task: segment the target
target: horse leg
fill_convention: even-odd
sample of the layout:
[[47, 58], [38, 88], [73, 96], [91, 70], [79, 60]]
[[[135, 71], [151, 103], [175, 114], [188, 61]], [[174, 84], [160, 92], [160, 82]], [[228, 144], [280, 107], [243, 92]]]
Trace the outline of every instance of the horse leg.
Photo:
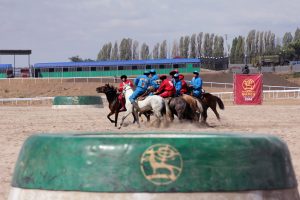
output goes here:
[[220, 117], [218, 112], [217, 111], [216, 107], [212, 108], [212, 109], [216, 116], [219, 121], [220, 121]]
[[169, 99], [164, 99], [166, 112], [166, 121], [168, 121], [167, 117], [168, 119], [169, 117], [170, 122], [173, 122], [174, 118], [174, 115], [170, 108], [169, 103]]
[[127, 109], [126, 113], [127, 112], [122, 118], [121, 122], [118, 128], [120, 129], [121, 128], [123, 124], [125, 119], [132, 113], [132, 111], [128, 111]]
[[119, 111], [116, 111], [115, 116], [115, 127], [117, 127], [117, 123]]
[[203, 111], [201, 115], [201, 122], [204, 124], [206, 124], [207, 116], [207, 107], [203, 107]]
[[133, 109], [133, 113], [139, 128], [140, 128], [139, 118], [138, 113], [135, 109]]
[[116, 122], [109, 117], [115, 113], [111, 111], [107, 116], [107, 118], [111, 121], [109, 122], [114, 123]]
[[134, 114], [135, 113], [132, 113], [133, 119], [133, 124], [136, 122], [136, 118]]
[[147, 122], [150, 122], [150, 114], [148, 113], [143, 114], [146, 116], [147, 120]]

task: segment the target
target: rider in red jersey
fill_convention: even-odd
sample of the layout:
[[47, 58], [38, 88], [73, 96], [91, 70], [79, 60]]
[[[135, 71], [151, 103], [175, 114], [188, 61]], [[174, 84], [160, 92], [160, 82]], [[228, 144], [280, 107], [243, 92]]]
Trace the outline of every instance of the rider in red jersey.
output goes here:
[[162, 82], [159, 87], [158, 90], [153, 94], [159, 94], [160, 96], [164, 98], [171, 97], [173, 96], [175, 92], [175, 88], [171, 80], [167, 79], [167, 76], [165, 75], [161, 75], [160, 78], [162, 81]]
[[180, 91], [180, 94], [186, 94], [188, 90], [187, 89], [187, 84], [185, 80], [184, 79], [184, 75], [180, 74], [179, 75], [179, 80], [181, 81], [182, 87]]
[[119, 85], [119, 89], [118, 89], [120, 93], [118, 97], [118, 98], [122, 105], [122, 108], [118, 111], [123, 112], [121, 111], [126, 111], [125, 104], [125, 98], [123, 94], [123, 87], [126, 85], [130, 85], [131, 88], [135, 87], [134, 86], [132, 82], [133, 81], [127, 80], [127, 76], [125, 75], [123, 75], [119, 78], [121, 78], [121, 81]]

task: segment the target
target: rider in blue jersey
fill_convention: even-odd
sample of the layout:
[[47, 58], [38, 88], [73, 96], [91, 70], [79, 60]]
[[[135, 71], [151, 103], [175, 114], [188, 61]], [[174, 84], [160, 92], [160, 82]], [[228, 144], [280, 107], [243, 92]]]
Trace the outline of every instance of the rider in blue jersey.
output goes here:
[[155, 69], [151, 69], [150, 71], [151, 79], [151, 84], [150, 85], [154, 88], [155, 92], [159, 87], [158, 83], [157, 85], [157, 80], [159, 80], [159, 76], [156, 74], [156, 70]]
[[130, 101], [133, 105], [135, 109], [140, 110], [137, 103], [134, 101], [147, 90], [150, 85], [150, 81], [151, 81], [149, 77], [150, 73], [149, 71], [145, 71], [144, 74], [139, 76], [135, 79], [134, 84], [136, 85], [136, 89], [133, 93], [129, 98]]
[[177, 72], [175, 75], [174, 73], [173, 79], [173, 83], [175, 87], [176, 90], [175, 95], [175, 96], [179, 96], [180, 94], [180, 92], [182, 88], [182, 84], [180, 78], [179, 80], [179, 75]]
[[198, 98], [202, 97], [201, 96], [202, 90], [202, 80], [199, 76], [199, 72], [197, 71], [195, 71], [193, 72], [194, 76], [190, 83], [190, 87], [192, 90], [192, 96], [194, 96]]

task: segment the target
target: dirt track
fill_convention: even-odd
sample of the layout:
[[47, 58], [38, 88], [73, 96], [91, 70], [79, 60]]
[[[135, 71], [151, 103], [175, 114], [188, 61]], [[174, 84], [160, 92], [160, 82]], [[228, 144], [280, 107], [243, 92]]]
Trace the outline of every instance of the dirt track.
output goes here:
[[217, 121], [213, 113], [209, 112], [209, 116], [208, 121], [212, 127], [198, 127], [192, 124], [183, 124], [174, 123], [171, 127], [163, 129], [156, 129], [143, 124], [139, 130], [136, 126], [131, 124], [131, 118], [126, 123], [127, 126], [118, 131], [105, 117], [108, 112], [107, 108], [84, 109], [54, 110], [47, 106], [39, 107], [0, 107], [0, 111], [2, 114], [2, 118], [0, 122], [0, 155], [1, 159], [0, 166], [0, 180], [1, 184], [0, 191], [0, 199], [7, 199], [9, 189], [9, 185], [12, 177], [13, 169], [15, 163], [21, 146], [26, 138], [32, 134], [48, 132], [52, 133], [71, 132], [117, 131], [115, 132], [142, 131], [177, 131], [189, 133], [193, 131], [208, 132], [228, 132], [254, 134], [262, 133], [275, 135], [283, 139], [288, 145], [292, 156], [294, 168], [297, 175], [297, 179], [300, 180], [300, 151], [299, 147], [300, 141], [300, 126], [299, 122], [300, 116], [300, 99], [291, 101], [279, 101], [267, 102], [261, 106], [234, 106], [227, 103], [225, 111], [220, 111], [222, 122]]

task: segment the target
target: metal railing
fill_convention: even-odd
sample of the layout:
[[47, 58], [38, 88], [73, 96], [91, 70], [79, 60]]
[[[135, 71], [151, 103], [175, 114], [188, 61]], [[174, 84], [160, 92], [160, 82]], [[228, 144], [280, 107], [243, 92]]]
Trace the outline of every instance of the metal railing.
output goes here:
[[[284, 99], [299, 99], [300, 101], [300, 89], [295, 89], [297, 90], [264, 90], [263, 93], [263, 98], [264, 100], [273, 99], [279, 99], [277, 100]], [[46, 101], [50, 102], [55, 98], [53, 97], [36, 97], [34, 98], [4, 98], [0, 99], [0, 105], [9, 105], [7, 104], [16, 105], [20, 105], [18, 104], [24, 105], [28, 105], [28, 106], [32, 105], [36, 102], [41, 102]], [[224, 101], [233, 101], [234, 97], [234, 93], [232, 92], [212, 92], [214, 93], [210, 93], [219, 97]], [[101, 94], [100, 96], [102, 99], [103, 103], [107, 103], [107, 101], [106, 96]]]
[[[296, 89], [294, 90], [264, 90], [263, 93], [263, 98], [264, 100], [271, 99], [299, 99], [300, 101], [300, 89]], [[211, 94], [213, 94], [219, 97], [223, 100], [229, 101], [233, 101], [234, 97], [234, 93], [232, 92], [215, 92]]]

